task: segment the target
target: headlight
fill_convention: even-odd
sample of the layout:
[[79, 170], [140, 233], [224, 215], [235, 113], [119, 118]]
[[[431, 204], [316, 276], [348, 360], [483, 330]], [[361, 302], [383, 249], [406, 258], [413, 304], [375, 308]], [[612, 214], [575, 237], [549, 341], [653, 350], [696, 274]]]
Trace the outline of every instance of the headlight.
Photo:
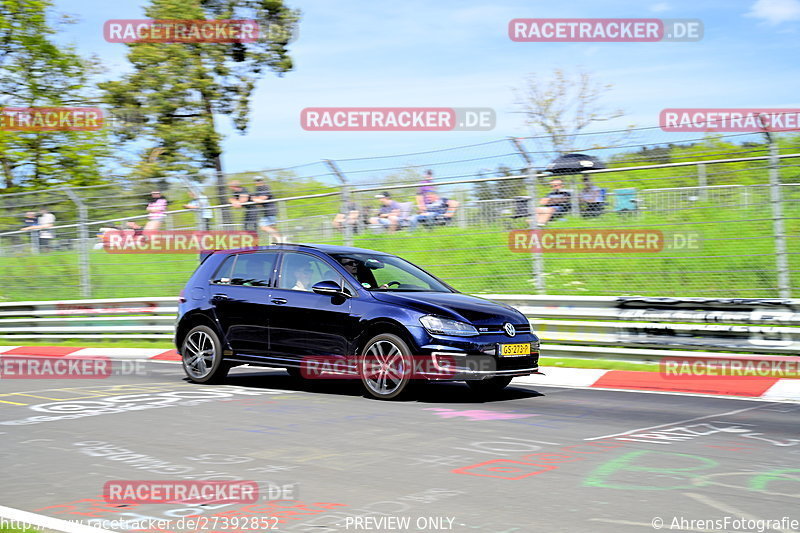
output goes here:
[[454, 320], [442, 318], [430, 315], [427, 315], [420, 318], [422, 324], [429, 333], [434, 334], [453, 336], [476, 336], [479, 334], [476, 328], [470, 324]]

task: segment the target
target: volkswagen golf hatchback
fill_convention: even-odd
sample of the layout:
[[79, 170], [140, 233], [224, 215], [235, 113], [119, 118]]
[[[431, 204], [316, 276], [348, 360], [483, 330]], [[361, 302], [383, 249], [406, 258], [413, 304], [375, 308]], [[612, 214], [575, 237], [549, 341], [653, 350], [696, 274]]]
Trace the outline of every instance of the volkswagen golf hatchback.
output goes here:
[[365, 249], [338, 246], [287, 244], [250, 249], [217, 251], [203, 255], [200, 264], [181, 293], [175, 340], [188, 379], [198, 383], [219, 382], [234, 365], [251, 365], [283, 368], [298, 379], [360, 379], [367, 394], [377, 399], [393, 399], [409, 391], [415, 383], [423, 381], [464, 381], [481, 393], [498, 392], [515, 377], [538, 373], [539, 341], [524, 314], [505, 304], [460, 293], [433, 275], [397, 256]]

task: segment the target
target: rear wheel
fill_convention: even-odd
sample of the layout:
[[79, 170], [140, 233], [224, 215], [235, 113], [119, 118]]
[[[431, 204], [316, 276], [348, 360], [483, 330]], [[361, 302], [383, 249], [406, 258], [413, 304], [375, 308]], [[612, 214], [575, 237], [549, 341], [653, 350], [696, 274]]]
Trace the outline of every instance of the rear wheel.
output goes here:
[[200, 325], [193, 328], [189, 331], [184, 340], [181, 351], [183, 368], [188, 378], [195, 383], [219, 383], [225, 378], [231, 366], [222, 361], [222, 347], [218, 336], [210, 327]]
[[500, 376], [494, 377], [482, 380], [472, 380], [466, 382], [470, 388], [478, 394], [487, 396], [497, 394], [510, 384], [512, 377]]
[[368, 395], [374, 398], [384, 400], [396, 399], [410, 392], [413, 375], [413, 362], [408, 345], [396, 334], [379, 334], [368, 341], [359, 360], [359, 374]]

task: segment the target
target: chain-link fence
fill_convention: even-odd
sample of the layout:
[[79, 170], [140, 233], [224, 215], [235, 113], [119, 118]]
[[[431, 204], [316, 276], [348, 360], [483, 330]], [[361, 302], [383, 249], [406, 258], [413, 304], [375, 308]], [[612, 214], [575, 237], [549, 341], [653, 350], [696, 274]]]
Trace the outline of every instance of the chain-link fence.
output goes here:
[[[539, 228], [552, 174], [540, 171], [555, 154], [534, 150], [533, 139], [504, 139], [488, 143], [413, 154], [311, 163], [291, 168], [227, 176], [228, 186], [237, 180], [247, 193], [255, 194], [260, 174], [275, 197], [276, 219], [268, 233], [258, 216], [261, 244], [277, 241], [346, 244], [394, 253], [427, 268], [463, 292], [735, 297], [787, 297], [800, 289], [800, 149], [786, 136], [779, 149], [751, 136], [734, 136], [687, 140], [665, 147], [641, 144], [615, 149], [590, 148], [596, 139], [584, 138], [586, 149], [576, 150], [602, 159], [609, 168], [558, 176], [571, 194], [567, 208], [546, 222], [545, 232], [663, 232], [665, 246], [657, 251], [514, 249], [511, 231]], [[101, 235], [110, 228], [136, 232], [155, 222], [146, 207], [155, 197], [153, 183], [119, 180], [107, 184], [0, 195], [0, 266], [4, 274], [0, 300], [44, 300], [88, 297], [167, 296], [176, 294], [197, 264], [196, 254], [114, 254], [105, 249]], [[187, 229], [247, 230], [249, 204], [232, 205], [235, 188], [222, 195], [213, 177], [185, 176], [164, 179], [157, 188], [169, 204], [155, 231]]]

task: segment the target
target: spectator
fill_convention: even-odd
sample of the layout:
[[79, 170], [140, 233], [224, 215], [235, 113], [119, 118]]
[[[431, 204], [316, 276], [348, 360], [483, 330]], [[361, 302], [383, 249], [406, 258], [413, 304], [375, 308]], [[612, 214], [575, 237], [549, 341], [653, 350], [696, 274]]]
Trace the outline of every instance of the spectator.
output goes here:
[[361, 217], [361, 208], [355, 201], [349, 201], [344, 204], [343, 212], [337, 214], [333, 219], [332, 224], [335, 229], [340, 230], [344, 229], [345, 225], [350, 226], [354, 234], [357, 233]]
[[166, 198], [162, 195], [160, 191], [153, 191], [151, 194], [151, 198], [146, 209], [148, 213], [148, 221], [145, 225], [144, 232], [158, 231], [164, 219], [166, 218], [166, 214], [168, 202]]
[[235, 208], [244, 208], [244, 231], [257, 232], [257, 216], [255, 203], [251, 202], [250, 193], [241, 185], [239, 181], [235, 180], [229, 183], [232, 195], [228, 202]]
[[389, 192], [384, 192], [381, 194], [375, 196], [379, 198], [382, 205], [379, 209], [378, 216], [370, 218], [370, 223], [374, 226], [380, 225], [384, 227], [387, 227], [390, 232], [394, 232], [398, 227], [400, 219], [400, 215], [401, 207], [398, 202], [394, 201]]
[[589, 176], [583, 176], [583, 182], [584, 186], [580, 193], [580, 208], [582, 217], [596, 217], [602, 214], [604, 207], [603, 189], [594, 184]]
[[27, 211], [23, 219], [23, 227], [21, 231], [29, 232], [32, 246], [36, 249], [38, 249], [39, 243], [39, 232], [36, 230], [31, 230], [31, 226], [35, 226], [37, 223], [37, 213], [34, 211]]
[[[42, 207], [37, 218], [35, 224], [27, 225], [21, 231], [29, 231], [36, 232], [32, 235], [38, 235], [37, 243], [38, 247], [45, 250], [53, 248], [55, 236], [51, 228], [54, 226], [56, 218], [46, 207]], [[26, 216], [26, 225], [28, 222], [27, 215], [31, 215], [30, 211]]]
[[536, 218], [538, 226], [544, 226], [552, 219], [558, 218], [569, 212], [571, 208], [571, 193], [563, 189], [563, 181], [559, 178], [555, 178], [550, 181], [552, 191], [540, 200], [540, 205], [536, 211]]
[[412, 228], [414, 228], [420, 223], [428, 227], [436, 225], [445, 225], [451, 221], [459, 204], [457, 201], [442, 197], [433, 191], [427, 191], [424, 196], [424, 202], [419, 214], [412, 218]]
[[427, 169], [422, 180], [422, 185], [418, 189], [416, 197], [416, 205], [419, 213], [425, 212], [425, 194], [429, 192], [435, 192], [435, 188], [433, 185], [433, 170]]
[[281, 243], [283, 238], [275, 227], [278, 215], [278, 206], [276, 202], [268, 200], [274, 200], [274, 196], [271, 191], [270, 187], [266, 184], [261, 176], [256, 176], [254, 180], [255, 184], [255, 192], [253, 201], [260, 205], [262, 212], [258, 223], [259, 227], [263, 230], [277, 243]]
[[190, 202], [183, 206], [186, 209], [197, 209], [198, 226], [200, 231], [208, 231], [210, 228], [210, 223], [214, 215], [213, 211], [210, 207], [210, 203], [208, 197], [203, 193], [201, 189], [195, 186], [191, 186], [188, 191], [191, 198]]

